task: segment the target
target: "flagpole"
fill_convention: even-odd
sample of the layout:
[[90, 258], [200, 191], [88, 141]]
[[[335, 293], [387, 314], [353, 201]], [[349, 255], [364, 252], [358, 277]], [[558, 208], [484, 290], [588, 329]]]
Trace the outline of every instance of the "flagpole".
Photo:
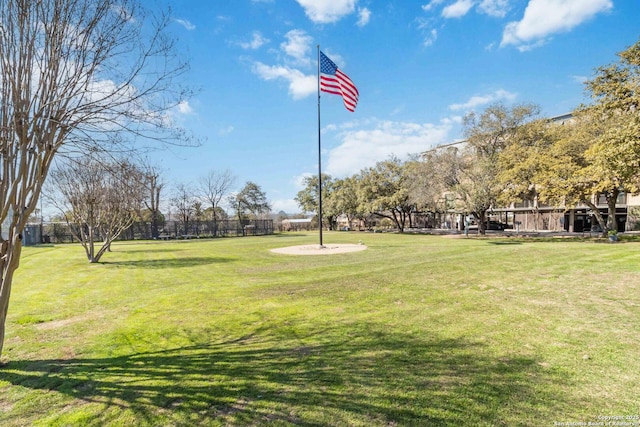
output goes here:
[[321, 155], [321, 132], [320, 109], [320, 47], [318, 43], [317, 48], [317, 60], [318, 72], [317, 74], [318, 108], [317, 112], [318, 116], [318, 213], [319, 235], [319, 245], [321, 249], [323, 246], [323, 234], [322, 225], [323, 221], [322, 202], [322, 178]]

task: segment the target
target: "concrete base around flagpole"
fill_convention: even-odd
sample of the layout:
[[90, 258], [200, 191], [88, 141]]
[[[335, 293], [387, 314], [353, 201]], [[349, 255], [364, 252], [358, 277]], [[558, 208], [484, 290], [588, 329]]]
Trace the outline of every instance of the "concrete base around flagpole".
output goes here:
[[361, 244], [325, 244], [321, 245], [317, 244], [318, 245], [303, 245], [272, 249], [271, 252], [279, 254], [292, 255], [322, 255], [341, 254], [366, 250], [368, 246]]

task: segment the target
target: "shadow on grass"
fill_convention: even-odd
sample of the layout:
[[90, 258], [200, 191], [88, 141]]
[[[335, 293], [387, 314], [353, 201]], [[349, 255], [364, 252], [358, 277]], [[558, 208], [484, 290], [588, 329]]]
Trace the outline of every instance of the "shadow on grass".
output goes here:
[[173, 258], [146, 260], [116, 261], [107, 261], [101, 262], [101, 264], [125, 267], [156, 269], [165, 269], [181, 268], [216, 264], [232, 262], [236, 260], [232, 258], [214, 257], [181, 257], [177, 258]]
[[[312, 338], [323, 341], [309, 346], [286, 346], [280, 339], [264, 340], [255, 337], [223, 343], [117, 357], [10, 362], [0, 369], [2, 379], [16, 386], [61, 393], [83, 401], [100, 403], [100, 410], [93, 414], [91, 422], [99, 425], [106, 418], [104, 405], [119, 412], [126, 411], [140, 423], [155, 425], [198, 425], [218, 423], [225, 425], [259, 425], [274, 422], [284, 425], [538, 425], [546, 420], [553, 421], [567, 404], [565, 397], [558, 392], [558, 385], [567, 383], [558, 372], [542, 368], [536, 360], [529, 358], [495, 358], [486, 354], [482, 345], [457, 339], [425, 339], [410, 335], [367, 330], [359, 329], [360, 334], [347, 339], [341, 334], [332, 339], [324, 332]], [[77, 411], [86, 410], [84, 404], [67, 404], [57, 421], [62, 424]], [[63, 408], [50, 407], [48, 417]]]
[[524, 242], [516, 241], [487, 241], [488, 244], [499, 246], [504, 245], [522, 245], [523, 243]]
[[158, 253], [176, 253], [186, 250], [184, 249], [178, 249], [174, 247], [172, 248], [163, 248], [153, 247], [150, 249], [133, 249], [132, 246], [117, 246], [113, 251], [113, 253], [125, 253], [129, 254], [142, 253], [151, 253], [149, 252]]

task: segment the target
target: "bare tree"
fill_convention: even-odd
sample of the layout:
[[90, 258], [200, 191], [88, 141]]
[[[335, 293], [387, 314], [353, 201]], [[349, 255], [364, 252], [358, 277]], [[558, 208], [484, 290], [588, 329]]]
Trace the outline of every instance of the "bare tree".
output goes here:
[[214, 222], [218, 220], [217, 213], [220, 203], [224, 197], [228, 193], [237, 180], [229, 170], [222, 171], [224, 172], [211, 171], [205, 176], [200, 179], [199, 184], [199, 188], [203, 198], [210, 203]]
[[[50, 172], [51, 187], [56, 190], [47, 193], [50, 204], [57, 207], [74, 235], [84, 247], [87, 258], [90, 263], [97, 263], [106, 251], [110, 250], [111, 243], [136, 220], [146, 194], [143, 186], [144, 174], [138, 167], [124, 160], [105, 162], [90, 158], [84, 158], [78, 160], [70, 161], [56, 167]], [[102, 240], [102, 246], [96, 250], [96, 243]]]
[[178, 184], [173, 193], [171, 200], [171, 204], [176, 208], [179, 220], [182, 224], [183, 228], [183, 235], [189, 235], [189, 225], [195, 214], [195, 205], [197, 200], [190, 186], [183, 183]]
[[159, 225], [161, 217], [160, 206], [161, 194], [165, 184], [162, 180], [160, 169], [146, 162], [143, 166], [144, 180], [143, 184], [146, 191], [146, 196], [144, 199], [145, 208], [149, 211], [151, 222], [151, 230], [152, 238], [157, 239], [159, 236]]
[[167, 14], [147, 15], [136, 0], [0, 0], [0, 221], [8, 225], [5, 229], [7, 240], [0, 240], [0, 355], [4, 340], [5, 324], [14, 272], [18, 268], [21, 251], [21, 231], [37, 205], [43, 184], [55, 157], [60, 154], [81, 153], [108, 149], [133, 138], [126, 135], [135, 135], [137, 140], [165, 140], [182, 141], [183, 134], [173, 127], [170, 111], [188, 96], [176, 80], [187, 69], [175, 54], [173, 42], [165, 36], [165, 28], [171, 22]]

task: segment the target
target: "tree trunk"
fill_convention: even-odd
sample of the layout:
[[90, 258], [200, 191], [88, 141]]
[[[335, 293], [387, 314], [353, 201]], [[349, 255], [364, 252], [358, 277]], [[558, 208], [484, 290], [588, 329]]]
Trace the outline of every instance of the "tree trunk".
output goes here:
[[483, 211], [478, 212], [476, 216], [478, 217], [478, 233], [481, 235], [486, 235], [486, 210], [481, 210]]
[[593, 212], [595, 217], [601, 227], [602, 231], [601, 236], [603, 237], [607, 237], [607, 226], [605, 221], [597, 206], [591, 201], [589, 200], [583, 200], [583, 201]]
[[392, 212], [393, 219], [400, 233], [403, 233], [405, 223], [404, 218], [401, 211], [392, 210], [391, 212]]
[[88, 239], [86, 248], [87, 252], [87, 256], [90, 263], [95, 263], [95, 255], [94, 234], [94, 230], [92, 226], [89, 226], [88, 231]]
[[152, 239], [158, 239], [159, 235], [158, 213], [157, 209], [152, 211], [151, 224], [151, 233]]
[[129, 139], [119, 137], [133, 132], [142, 139], [146, 136], [158, 141], [182, 141], [184, 133], [171, 126], [167, 126], [165, 112], [184, 101], [184, 92], [176, 80], [187, 70], [175, 54], [173, 39], [162, 36], [171, 21], [167, 13], [159, 13], [152, 23], [138, 21], [132, 26], [133, 18], [144, 11], [137, 3], [124, 2], [128, 13], [114, 13], [114, 8], [122, 3], [111, 0], [81, 0], [72, 1], [3, 1], [0, 10], [0, 118], [0, 222], [7, 220], [10, 225], [7, 245], [0, 240], [0, 355], [5, 335], [5, 324], [13, 275], [19, 264], [22, 243], [20, 233], [37, 204], [41, 190], [56, 153], [65, 145], [71, 146], [66, 152], [84, 154], [105, 150]]
[[21, 236], [14, 232], [13, 241], [13, 245], [8, 241], [2, 241], [0, 245], [0, 332], [0, 356], [2, 353], [5, 335], [5, 328], [11, 290], [13, 275], [18, 266], [22, 247]]
[[606, 227], [607, 231], [612, 230], [617, 230], [617, 223], [615, 218], [616, 208], [616, 204], [619, 193], [619, 189], [615, 189], [610, 193], [608, 193], [606, 198], [608, 207], [608, 212], [607, 225]]

